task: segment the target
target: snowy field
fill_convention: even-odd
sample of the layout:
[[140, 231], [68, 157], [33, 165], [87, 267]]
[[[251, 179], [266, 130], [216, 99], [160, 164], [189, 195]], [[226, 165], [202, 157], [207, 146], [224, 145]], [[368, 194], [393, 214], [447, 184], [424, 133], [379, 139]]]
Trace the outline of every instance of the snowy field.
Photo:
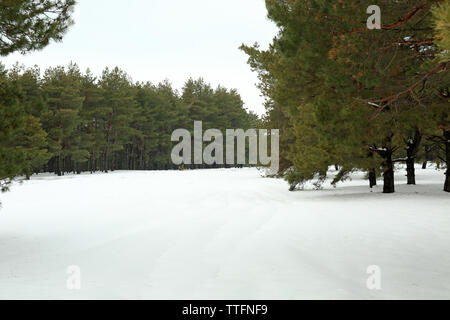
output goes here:
[[[109, 174], [88, 174], [59, 177], [47, 175], [34, 176], [30, 181], [13, 185], [11, 192], [1, 195], [0, 224], [0, 299], [55, 299], [385, 299], [450, 298], [450, 195], [441, 191], [443, 186], [443, 171], [418, 169], [418, 186], [405, 186], [404, 170], [397, 172], [397, 194], [382, 195], [380, 185], [371, 192], [361, 174], [335, 189], [326, 184], [321, 191], [307, 190], [289, 193], [287, 184], [283, 180], [262, 179], [256, 169], [212, 170], [155, 172], [116, 172]], [[366, 285], [367, 268], [372, 265], [381, 267], [381, 290], [369, 290]], [[68, 266], [79, 266], [81, 273], [81, 290], [68, 290], [66, 283]]]

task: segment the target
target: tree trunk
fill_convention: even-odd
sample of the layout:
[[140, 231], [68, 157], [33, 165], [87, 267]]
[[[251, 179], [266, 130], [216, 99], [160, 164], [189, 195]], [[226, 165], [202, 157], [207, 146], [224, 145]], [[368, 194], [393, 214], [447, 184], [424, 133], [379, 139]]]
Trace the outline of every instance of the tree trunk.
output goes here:
[[372, 188], [377, 185], [377, 180], [376, 173], [375, 169], [371, 169], [369, 172], [369, 178], [370, 188]]
[[56, 161], [56, 173], [58, 176], [62, 176], [61, 167], [61, 157], [62, 156], [58, 155]]
[[446, 178], [444, 186], [444, 191], [449, 192], [450, 192], [450, 130], [445, 130], [444, 133], [445, 144], [446, 156], [445, 161], [446, 159], [446, 168], [447, 166], [446, 173]]
[[414, 136], [407, 141], [407, 149], [406, 147], [407, 154], [407, 158], [406, 162], [407, 166], [407, 184], [410, 185], [414, 185], [416, 184], [415, 173], [415, 158], [419, 149], [421, 143], [422, 137], [422, 136], [419, 129], [415, 128]]
[[392, 135], [386, 138], [386, 146], [382, 148], [379, 148], [375, 145], [369, 149], [372, 153], [376, 153], [385, 160], [381, 164], [383, 172], [383, 178], [384, 182], [383, 187], [383, 193], [395, 193], [394, 174], [394, 163], [392, 158], [394, 150], [391, 146]]
[[444, 191], [449, 192], [450, 192], [450, 169], [447, 169], [446, 174], [446, 178], [444, 187]]
[[383, 193], [394, 193], [395, 191], [394, 178], [394, 167], [392, 159], [392, 150], [388, 149], [385, 154], [385, 160], [383, 164], [383, 171], [384, 169], [383, 178], [384, 178]]
[[415, 163], [414, 158], [409, 158], [409, 156], [406, 162], [407, 166], [407, 184], [410, 185], [414, 185], [416, 184], [415, 175]]
[[106, 147], [106, 149], [104, 153], [103, 166], [103, 172], [108, 173], [108, 147]]
[[430, 153], [431, 153], [431, 149], [429, 145], [426, 144], [424, 147], [425, 153], [425, 159], [422, 166], [422, 169], [426, 169], [428, 164], [428, 161], [432, 160]]

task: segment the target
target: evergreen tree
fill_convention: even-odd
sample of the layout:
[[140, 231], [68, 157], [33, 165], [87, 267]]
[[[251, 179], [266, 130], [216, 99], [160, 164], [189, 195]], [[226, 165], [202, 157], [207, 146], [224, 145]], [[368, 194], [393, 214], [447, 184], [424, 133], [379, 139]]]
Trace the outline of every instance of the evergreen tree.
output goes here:
[[11, 180], [18, 175], [24, 175], [28, 177], [34, 172], [40, 169], [43, 164], [48, 160], [48, 156], [46, 148], [46, 133], [42, 128], [39, 119], [27, 113], [21, 100], [23, 99], [23, 93], [17, 81], [12, 81], [4, 67], [0, 64], [0, 178], [2, 191], [6, 191]]
[[43, 88], [46, 94], [47, 102], [47, 109], [43, 112], [42, 119], [43, 125], [48, 134], [48, 138], [49, 150], [52, 154], [52, 158], [49, 164], [49, 169], [60, 176], [67, 172], [74, 170], [75, 163], [88, 161], [88, 154], [81, 142], [81, 138], [77, 131], [78, 127], [81, 122], [80, 113], [83, 103], [84, 98], [81, 94], [81, 74], [76, 64], [70, 64], [67, 69], [63, 67], [50, 68], [45, 71], [43, 82]]
[[248, 54], [251, 67], [258, 72], [261, 83], [260, 87], [268, 99], [268, 122], [275, 123], [282, 118], [281, 126], [291, 138], [281, 139], [282, 154], [292, 165], [288, 171], [287, 177], [292, 189], [298, 184], [317, 177], [319, 184], [326, 178], [328, 169], [332, 165], [338, 165], [341, 169], [334, 182], [344, 179], [354, 168], [367, 171], [372, 186], [381, 166], [384, 179], [384, 193], [394, 192], [394, 163], [404, 161], [408, 163], [408, 179], [410, 183], [415, 182], [413, 164], [423, 136], [434, 130], [430, 125], [430, 113], [426, 112], [442, 104], [432, 91], [440, 90], [448, 84], [444, 79], [447, 69], [444, 62], [434, 62], [439, 50], [435, 44], [437, 37], [433, 38], [431, 12], [435, 1], [380, 1], [384, 23], [379, 30], [369, 30], [366, 25], [366, 10], [372, 3], [368, 1], [342, 1], [298, 0], [286, 1], [266, 0], [269, 18], [277, 24], [280, 31], [268, 50], [262, 52], [257, 46], [241, 48]]
[[44, 48], [49, 44], [51, 40], [60, 41], [72, 23], [71, 16], [72, 11], [75, 4], [75, 0], [42, 0], [38, 1], [32, 0], [2, 0], [0, 3], [0, 55], [4, 56], [16, 51], [19, 51], [23, 53]]
[[438, 99], [438, 102], [434, 104], [430, 112], [434, 121], [436, 130], [443, 132], [439, 137], [437, 133], [429, 136], [429, 140], [433, 142], [437, 149], [441, 151], [439, 157], [446, 165], [446, 176], [444, 186], [444, 191], [450, 192], [450, 106], [450, 76], [448, 72], [450, 64], [450, 1], [446, 0], [438, 6], [433, 11], [435, 27], [435, 37], [439, 53], [434, 63], [441, 67], [439, 75], [440, 79], [438, 81], [439, 85], [435, 88], [434, 92]]
[[103, 96], [103, 90], [98, 86], [97, 79], [88, 69], [81, 79], [81, 91], [84, 98], [83, 105], [80, 115], [81, 120], [78, 133], [81, 137], [84, 148], [89, 151], [89, 159], [84, 168], [84, 170], [89, 171], [92, 173], [99, 170], [99, 164], [105, 145], [103, 129], [104, 123], [102, 119], [105, 119], [104, 109], [100, 107]]
[[130, 126], [134, 116], [138, 113], [137, 105], [134, 98], [135, 93], [129, 76], [122, 70], [117, 67], [111, 70], [105, 69], [99, 81], [99, 87], [104, 91], [100, 105], [103, 112], [102, 126], [105, 142], [105, 146], [103, 151], [103, 157], [102, 170], [106, 172], [117, 169], [121, 160], [118, 153], [123, 150], [127, 144], [131, 143], [132, 136], [136, 134], [136, 130]]
[[[75, 4], [75, 0], [44, 0], [40, 1], [28, 0], [5, 0], [0, 2], [0, 55], [4, 56], [17, 51], [24, 53], [44, 48], [51, 40], [59, 41], [72, 23], [71, 12]], [[10, 180], [16, 176], [24, 173], [28, 175], [30, 165], [29, 152], [19, 148], [12, 143], [17, 131], [29, 134], [33, 137], [41, 135], [38, 122], [31, 116], [25, 116], [23, 107], [19, 106], [16, 94], [5, 79], [5, 72], [4, 67], [0, 66], [1, 79], [0, 88], [1, 113], [0, 118], [0, 180], [2, 191], [7, 190]], [[35, 148], [40, 151], [41, 143], [41, 138], [35, 138]], [[36, 159], [42, 159], [39, 155]]]

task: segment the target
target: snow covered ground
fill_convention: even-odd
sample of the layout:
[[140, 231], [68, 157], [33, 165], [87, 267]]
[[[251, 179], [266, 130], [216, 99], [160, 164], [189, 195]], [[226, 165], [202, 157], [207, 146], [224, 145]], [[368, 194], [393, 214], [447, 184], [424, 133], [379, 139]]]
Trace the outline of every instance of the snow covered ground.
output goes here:
[[[443, 171], [418, 169], [418, 186], [406, 186], [403, 169], [397, 173], [397, 194], [381, 195], [381, 185], [371, 192], [361, 174], [354, 174], [353, 180], [339, 185], [337, 189], [325, 185], [324, 190], [287, 191], [288, 187], [284, 180], [262, 179], [256, 169], [129, 172], [58, 177], [47, 175], [34, 176], [30, 181], [13, 185], [11, 192], [0, 195], [3, 207], [0, 211], [0, 299], [50, 299], [339, 299], [450, 298], [450, 195], [443, 192]], [[381, 290], [369, 290], [366, 285], [368, 265], [381, 268]], [[69, 277], [68, 266], [78, 266], [81, 273], [81, 290], [69, 290], [66, 284]]]

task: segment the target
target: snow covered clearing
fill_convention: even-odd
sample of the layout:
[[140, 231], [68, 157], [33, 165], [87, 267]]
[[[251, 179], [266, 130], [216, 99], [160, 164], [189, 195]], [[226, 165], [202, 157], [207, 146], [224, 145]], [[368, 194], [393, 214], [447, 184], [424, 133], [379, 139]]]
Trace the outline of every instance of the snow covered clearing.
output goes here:
[[[322, 190], [287, 191], [288, 185], [282, 180], [261, 178], [257, 169], [221, 169], [190, 171], [116, 172], [108, 174], [87, 174], [58, 177], [47, 175], [32, 176], [31, 181], [13, 185], [11, 192], [1, 195], [2, 207], [0, 211], [0, 299], [7, 299], [329, 299], [387, 299], [450, 298], [450, 195], [441, 191], [444, 179], [443, 171], [417, 169], [418, 186], [407, 186], [404, 169], [396, 173], [397, 194], [381, 194], [381, 185], [371, 192], [362, 174], [354, 174], [353, 179], [333, 188], [328, 185]], [[366, 285], [368, 267], [374, 265], [381, 269], [381, 290], [369, 290]], [[77, 266], [81, 272], [81, 289], [72, 291], [67, 288], [68, 266]]]

